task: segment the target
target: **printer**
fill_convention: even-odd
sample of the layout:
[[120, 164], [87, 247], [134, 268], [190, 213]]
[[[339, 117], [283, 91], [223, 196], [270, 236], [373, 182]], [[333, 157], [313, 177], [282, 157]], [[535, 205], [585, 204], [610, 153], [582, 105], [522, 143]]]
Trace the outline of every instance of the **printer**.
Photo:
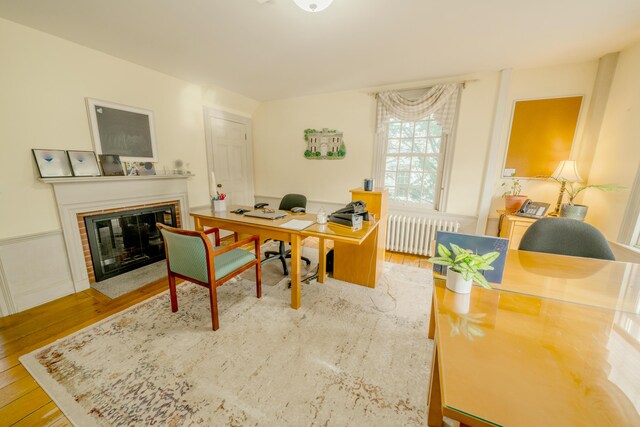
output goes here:
[[344, 207], [334, 212], [329, 215], [329, 222], [346, 226], [351, 227], [353, 231], [356, 231], [362, 229], [363, 221], [369, 221], [369, 213], [365, 210], [366, 204], [365, 202], [357, 200], [348, 204]]

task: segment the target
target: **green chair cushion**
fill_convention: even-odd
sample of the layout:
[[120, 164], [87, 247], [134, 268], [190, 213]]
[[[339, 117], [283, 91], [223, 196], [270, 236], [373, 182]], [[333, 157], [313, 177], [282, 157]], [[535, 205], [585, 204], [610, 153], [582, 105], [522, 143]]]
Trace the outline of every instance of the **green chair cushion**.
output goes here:
[[[256, 259], [254, 254], [248, 251], [238, 248], [237, 248], [230, 251], [214, 257], [215, 269], [215, 279], [218, 280], [232, 272], [240, 268]], [[217, 249], [221, 247], [216, 247]]]

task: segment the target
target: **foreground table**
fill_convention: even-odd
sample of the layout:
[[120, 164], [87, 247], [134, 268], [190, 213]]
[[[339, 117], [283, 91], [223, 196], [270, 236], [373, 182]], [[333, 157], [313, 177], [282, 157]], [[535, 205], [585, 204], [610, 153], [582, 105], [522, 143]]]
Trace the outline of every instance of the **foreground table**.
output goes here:
[[441, 426], [443, 415], [472, 426], [640, 426], [640, 315], [532, 296], [474, 287], [470, 295], [460, 295], [447, 290], [443, 279], [436, 279], [434, 291], [435, 342], [429, 396], [428, 426]]

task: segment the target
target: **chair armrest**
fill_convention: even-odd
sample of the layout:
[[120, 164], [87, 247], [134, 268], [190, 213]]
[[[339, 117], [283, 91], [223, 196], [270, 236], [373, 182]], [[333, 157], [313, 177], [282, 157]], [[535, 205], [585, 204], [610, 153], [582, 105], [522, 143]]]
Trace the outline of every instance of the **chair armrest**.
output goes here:
[[[227, 246], [214, 250], [213, 255], [216, 256], [230, 251], [237, 248], [255, 241], [256, 246], [259, 250], [259, 236], [251, 236], [246, 238]], [[257, 254], [259, 257], [259, 252]]]
[[217, 228], [211, 228], [207, 230], [202, 231], [207, 235], [208, 235], [212, 233], [215, 233], [215, 245], [218, 246], [220, 245], [220, 238], [219, 229]]

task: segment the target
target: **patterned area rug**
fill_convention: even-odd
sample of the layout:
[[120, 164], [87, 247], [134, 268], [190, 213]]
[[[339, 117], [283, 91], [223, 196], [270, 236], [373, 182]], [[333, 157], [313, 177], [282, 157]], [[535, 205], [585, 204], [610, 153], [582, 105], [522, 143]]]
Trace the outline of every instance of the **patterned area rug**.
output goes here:
[[430, 270], [386, 263], [383, 278], [375, 290], [330, 279], [325, 285], [314, 283], [302, 286], [302, 307], [296, 311], [289, 307], [290, 294], [283, 280], [278, 285], [263, 287], [263, 299], [255, 298], [255, 284], [242, 278], [219, 288], [220, 330], [212, 332], [207, 289], [188, 283], [179, 286], [179, 312], [171, 314], [168, 294], [164, 293], [20, 358], [22, 363], [74, 424], [80, 426], [170, 425], [291, 426], [390, 426], [425, 425], [426, 402], [432, 344], [427, 338], [429, 300], [432, 287]]

